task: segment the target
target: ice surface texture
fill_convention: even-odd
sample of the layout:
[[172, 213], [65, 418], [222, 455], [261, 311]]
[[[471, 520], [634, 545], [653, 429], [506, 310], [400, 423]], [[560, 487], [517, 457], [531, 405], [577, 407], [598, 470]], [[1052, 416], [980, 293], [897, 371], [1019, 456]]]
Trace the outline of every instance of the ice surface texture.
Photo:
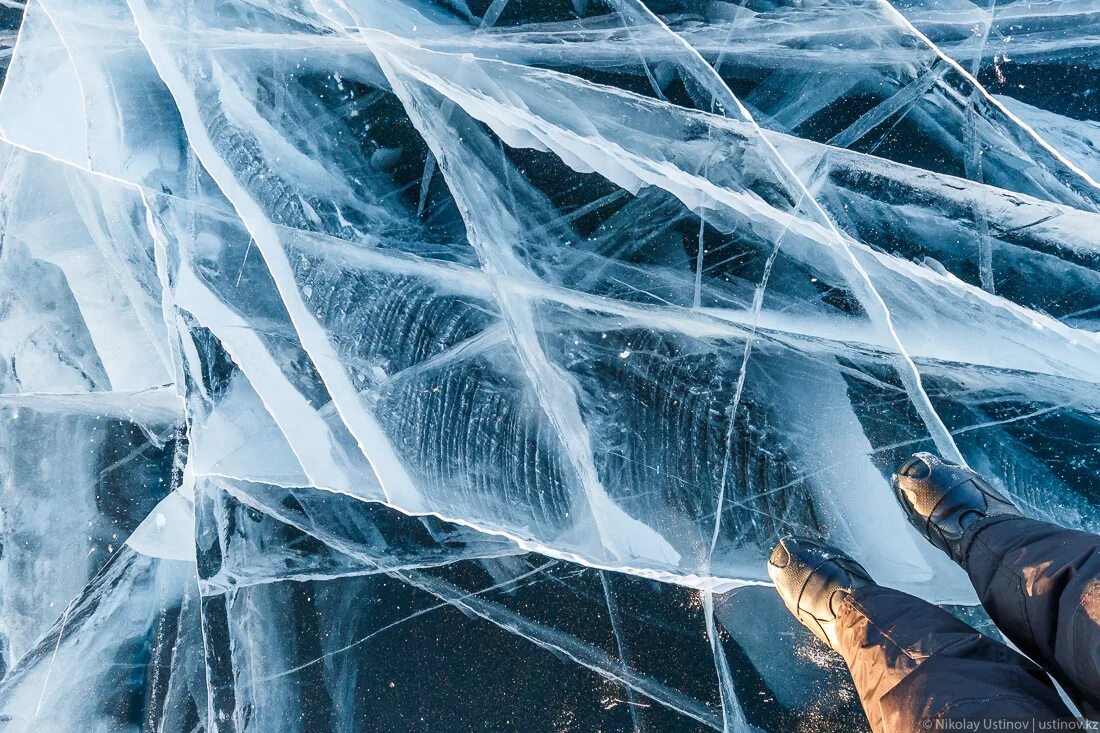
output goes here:
[[886, 488], [889, 471], [913, 450], [934, 450], [995, 476], [1028, 513], [1076, 527], [1100, 528], [1100, 154], [1100, 7], [1094, 1], [838, 0], [40, 0], [0, 0], [8, 73], [0, 98], [0, 657], [0, 731], [207, 732], [853, 730], [865, 724], [839, 663], [791, 620], [765, 583], [764, 559], [777, 537], [792, 531], [829, 539], [860, 559], [879, 580], [951, 605], [979, 623], [965, 578], [910, 530]]

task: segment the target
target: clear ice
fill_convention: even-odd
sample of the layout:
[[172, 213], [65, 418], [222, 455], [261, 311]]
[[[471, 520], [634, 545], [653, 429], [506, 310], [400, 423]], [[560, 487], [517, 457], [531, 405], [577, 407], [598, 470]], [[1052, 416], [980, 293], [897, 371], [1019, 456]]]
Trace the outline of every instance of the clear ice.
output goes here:
[[879, 579], [983, 621], [964, 578], [908, 527], [888, 491], [889, 471], [914, 450], [933, 450], [993, 475], [1030, 515], [1100, 530], [1100, 4], [1088, 0], [35, 0], [0, 0], [0, 366], [0, 730], [32, 733], [462, 731], [855, 731], [866, 725], [841, 664], [791, 619], [767, 584], [763, 558], [782, 533], [825, 537], [861, 559]]

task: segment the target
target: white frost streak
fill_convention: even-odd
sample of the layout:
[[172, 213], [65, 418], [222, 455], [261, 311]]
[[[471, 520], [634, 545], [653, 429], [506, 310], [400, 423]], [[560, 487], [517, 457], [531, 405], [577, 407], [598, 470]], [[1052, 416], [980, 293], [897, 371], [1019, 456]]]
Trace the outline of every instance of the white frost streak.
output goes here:
[[161, 75], [177, 102], [189, 140], [199, 159], [231, 202], [262, 253], [305, 349], [310, 355], [345, 422], [377, 474], [388, 500], [412, 508], [420, 508], [420, 497], [383, 431], [361, 402], [358, 394], [321, 326], [307, 308], [295, 284], [293, 272], [276, 230], [259, 206], [237, 181], [234, 172], [218, 154], [204, 126], [193, 91], [184, 74], [175, 64], [159, 35], [157, 25], [143, 0], [129, 0], [142, 39]]
[[[620, 560], [625, 561], [638, 557], [675, 567], [681, 557], [664, 538], [649, 526], [627, 515], [608, 495], [597, 474], [588, 430], [581, 416], [573, 386], [557, 367], [548, 360], [540, 343], [531, 305], [495, 275], [521, 280], [534, 279], [512, 251], [509, 241], [520, 241], [521, 231], [505, 210], [484, 201], [471, 200], [469, 192], [477, 190], [477, 182], [459, 177], [471, 175], [469, 165], [450, 163], [455, 148], [443, 144], [436, 133], [437, 125], [424, 117], [423, 110], [429, 105], [413, 98], [410, 90], [393, 68], [390, 55], [379, 49], [379, 56], [395, 90], [402, 98], [440, 164], [467, 222], [469, 235], [497, 289], [497, 299], [509, 325], [514, 345], [527, 370], [539, 399], [583, 488], [604, 547]], [[496, 219], [489, 222], [484, 212], [491, 212]]]
[[[380, 51], [391, 63], [399, 63], [405, 73], [430, 85], [442, 94], [461, 104], [469, 114], [485, 123], [514, 145], [523, 146], [532, 136], [578, 170], [596, 170], [625, 187], [636, 191], [640, 185], [652, 185], [671, 191], [691, 209], [722, 203], [738, 210], [750, 208], [797, 231], [801, 230], [847, 261], [854, 276], [849, 281], [872, 318], [883, 330], [896, 350], [898, 362], [897, 370], [938, 449], [943, 456], [958, 463], [966, 463], [924, 390], [919, 372], [897, 333], [890, 311], [863, 265], [856, 256], [847, 238], [838, 232], [810, 194], [807, 198], [824, 220], [824, 225], [806, 221], [788, 212], [779, 212], [753, 200], [752, 196], [719, 188], [670, 165], [637, 158], [611, 141], [591, 138], [557, 127], [522, 108], [503, 104], [483, 92], [473, 93], [402, 61], [414, 52], [408, 44], [399, 42], [399, 52]], [[759, 137], [801, 188], [801, 183], [764, 135]], [[505, 73], [523, 74], [521, 70], [511, 65], [483, 62]], [[390, 36], [380, 33], [378, 37], [383, 44]], [[623, 174], [635, 179], [636, 183], [624, 179]]]

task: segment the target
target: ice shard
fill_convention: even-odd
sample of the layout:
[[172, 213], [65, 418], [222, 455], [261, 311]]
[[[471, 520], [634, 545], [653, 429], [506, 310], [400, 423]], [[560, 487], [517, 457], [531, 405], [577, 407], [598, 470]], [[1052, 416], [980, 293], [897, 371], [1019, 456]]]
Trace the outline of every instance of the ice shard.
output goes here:
[[829, 539], [862, 560], [877, 578], [985, 623], [966, 578], [910, 529], [887, 489], [890, 470], [914, 450], [936, 450], [991, 474], [1030, 515], [1100, 530], [1100, 97], [1095, 2], [838, 0], [0, 0], [0, 503], [0, 729], [21, 732], [675, 731], [856, 731], [867, 725], [840, 663], [790, 618], [768, 584], [763, 561], [778, 537], [791, 531]]

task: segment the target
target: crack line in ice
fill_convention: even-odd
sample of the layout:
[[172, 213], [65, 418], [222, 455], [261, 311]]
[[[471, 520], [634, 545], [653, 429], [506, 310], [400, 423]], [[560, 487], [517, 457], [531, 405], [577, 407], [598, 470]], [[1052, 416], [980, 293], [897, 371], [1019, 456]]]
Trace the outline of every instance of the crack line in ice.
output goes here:
[[[967, 110], [967, 119], [966, 142], [969, 149], [965, 163], [968, 177], [979, 182], [984, 181], [984, 170], [982, 164], [982, 142], [979, 138], [977, 127], [976, 101], [980, 94], [976, 89], [972, 89]], [[990, 225], [984, 211], [976, 209], [973, 213], [978, 229], [977, 236], [978, 242], [979, 278], [982, 288], [991, 293], [995, 293], [992, 244], [990, 240]], [[988, 15], [979, 44], [971, 63], [971, 74], [977, 79], [990, 31], [993, 25], [996, 7], [996, 0], [991, 0]]]
[[924, 389], [920, 373], [896, 331], [890, 311], [870, 277], [829, 215], [812, 194], [757, 124], [752, 116], [736, 97], [717, 73], [687, 41], [673, 31], [643, 4], [642, 12], [682, 43], [688, 51], [691, 64], [685, 64], [685, 69], [703, 83], [704, 88], [710, 89], [715, 81], [725, 95], [734, 100], [740, 112], [752, 126], [759, 139], [779, 163], [789, 178], [808, 199], [832, 235], [832, 246], [841, 248], [858, 276], [854, 281], [850, 279], [855, 294], [866, 310], [868, 299], [874, 307], [867, 310], [872, 320], [886, 331], [893, 343], [901, 360], [897, 370], [912, 401], [942, 456], [956, 463], [967, 464]]
[[738, 700], [729, 663], [720, 639], [714, 617], [713, 592], [707, 591], [699, 591], [702, 598], [707, 636], [711, 649], [718, 681], [723, 714], [723, 733], [731, 733], [735, 730], [742, 731], [755, 731], [747, 722], [743, 709]]
[[[315, 39], [311, 39], [310, 45], [301, 44], [303, 48], [308, 47], [313, 47], [318, 44], [333, 43], [349, 43], [354, 44], [358, 47], [362, 46], [361, 42], [348, 37], [336, 38], [338, 37], [319, 37]], [[241, 47], [240, 39], [242, 35], [247, 36], [251, 34], [244, 32], [236, 31], [231, 34], [221, 33], [226, 36], [225, 40], [219, 41], [216, 45], [226, 45], [231, 37], [235, 47]], [[267, 44], [260, 47], [266, 48], [270, 47], [283, 49], [288, 47], [286, 44]], [[266, 34], [256, 33], [250, 35], [256, 35], [262, 37], [281, 37], [277, 34], [270, 33]], [[812, 145], [818, 145], [818, 143], [814, 143], [800, 138], [796, 138], [800, 142]], [[763, 131], [771, 137], [775, 137], [777, 133], [769, 131]], [[210, 30], [208, 35], [218, 37], [218, 32]], [[904, 169], [909, 167], [900, 164], [892, 163]], [[864, 155], [866, 157], [881, 162], [879, 159], [875, 159]], [[680, 42], [675, 42], [677, 46], [682, 45]], [[296, 38], [299, 36], [288, 36], [291, 38]], [[929, 173], [922, 170], [921, 173]], [[456, 39], [449, 39], [453, 42]]]
[[959, 73], [989, 102], [1065, 166], [1093, 188], [1100, 189], [1100, 184], [1087, 173], [1071, 161], [1053, 145], [1044, 138], [1033, 128], [1012, 112], [994, 96], [989, 93], [977, 79], [921, 32], [888, 0], [878, 0], [878, 3], [886, 9], [887, 14], [894, 18], [900, 25], [924, 43], [943, 60], [950, 65]]
[[[349, 478], [338, 465], [333, 454], [331, 431], [317, 412], [288, 380], [255, 333], [244, 321], [218, 299], [192, 271], [184, 255], [181, 260], [176, 287], [176, 306], [193, 315], [218, 338], [222, 346], [248, 379], [265, 408], [282, 432], [304, 473], [312, 481], [338, 486], [350, 486]], [[238, 329], [227, 329], [234, 324]]]
[[[417, 129], [429, 146], [450, 189], [467, 227], [469, 240], [477, 252], [490, 279], [516, 351], [524, 365], [539, 402], [580, 482], [603, 546], [620, 560], [639, 555], [672, 565], [678, 563], [680, 555], [656, 530], [626, 513], [608, 494], [598, 475], [588, 429], [581, 414], [574, 388], [566, 374], [548, 359], [540, 343], [531, 304], [514, 289], [506, 287], [497, 274], [520, 282], [533, 277], [507, 243], [495, 241], [474, 212], [475, 207], [452, 170], [447, 147], [435, 132], [431, 121], [422, 114], [411, 92], [391, 64], [392, 57], [388, 51], [375, 50], [378, 61]], [[498, 225], [519, 233], [519, 223], [499, 210], [502, 220]]]
[[[87, 112], [88, 96], [85, 91], [82, 76], [76, 71], [77, 67], [75, 58], [64, 35], [54, 20], [44, 0], [40, 0], [37, 4], [49, 22], [66, 53], [70, 64], [74, 71], [74, 75], [81, 97], [81, 112], [85, 121], [84, 127], [88, 128], [88, 116]], [[92, 158], [86, 134], [84, 140], [84, 154], [90, 169], [92, 166]], [[20, 36], [22, 36], [22, 26]], [[16, 43], [18, 44], [18, 37]]]
[[[595, 295], [540, 281], [509, 281], [509, 287], [560, 304], [622, 317], [648, 327], [674, 331], [698, 338], [744, 338], [751, 332], [752, 312], [710, 308], [694, 311], [680, 307], [651, 306]], [[374, 247], [347, 248], [348, 241], [326, 234], [308, 233], [316, 239], [345, 246], [327, 251], [329, 256], [340, 256], [350, 262], [361, 262], [364, 267], [402, 273], [413, 272], [445, 283], [461, 292], [485, 296], [491, 293], [483, 271], [444, 261], [426, 259], [407, 253]], [[1100, 337], [1093, 333], [1069, 326], [1045, 314], [976, 288], [953, 277], [949, 278], [890, 255], [868, 249], [866, 254], [908, 278], [918, 276], [942, 286], [948, 284], [997, 308], [1013, 312], [1024, 324], [1041, 324], [1043, 329], [1056, 334], [1072, 347], [1094, 344], [1093, 351], [1100, 349]], [[837, 330], [824, 321], [807, 320], [802, 323], [783, 318], [777, 310], [761, 329], [789, 346], [803, 349], [807, 343], [834, 343], [877, 351], [885, 347], [857, 330], [844, 332], [844, 337], [821, 335]], [[176, 202], [183, 206], [206, 211], [208, 215], [225, 220], [232, 215], [221, 209], [176, 195], [154, 190], [101, 171], [87, 169], [43, 151], [20, 144], [0, 133], [0, 141], [12, 147], [148, 195]], [[1061, 372], [1035, 371], [1034, 367], [1010, 362], [981, 361], [980, 357], [993, 355], [972, 351], [949, 354], [933, 350], [942, 344], [935, 342], [914, 353], [923, 360], [1063, 376]], [[1032, 226], [1063, 214], [1057, 213], [1026, 226]], [[1070, 210], [1091, 217], [1095, 215], [1075, 209]]]
[[[134, 277], [132, 268], [126, 267], [124, 262], [117, 249], [110, 244], [115, 240], [105, 214], [102, 224], [95, 214], [96, 207], [107, 208], [102, 195], [95, 202], [80, 186], [69, 186], [69, 192], [85, 226], [97, 250], [119, 282], [135, 317], [162, 364], [166, 373], [171, 373], [174, 366], [171, 361], [171, 355], [164, 350], [164, 339], [160, 338], [147, 310], [142, 304], [142, 295], [148, 295]], [[73, 177], [74, 171], [66, 168], [66, 177]], [[162, 303], [162, 298], [157, 298], [158, 304]], [[161, 319], [160, 324], [165, 325]]]
[[79, 595], [70, 601], [65, 610], [59, 627], [57, 641], [53, 650], [36, 707], [32, 718], [36, 720], [39, 718], [52, 673], [54, 667], [71, 611], [80, 597]]
[[648, 62], [641, 50], [633, 31], [632, 27], [627, 23], [627, 19], [620, 14], [620, 20], [641, 65], [644, 73], [652, 90], [661, 101], [668, 102], [668, 100], [653, 74], [651, 70]]
[[604, 651], [562, 632], [526, 618], [496, 603], [465, 594], [458, 588], [447, 582], [421, 573], [393, 573], [394, 577], [529, 641], [542, 648], [565, 657], [607, 679], [632, 689], [666, 707], [716, 730], [722, 729], [713, 712], [698, 700], [648, 677], [640, 675], [612, 658]]
[[[296, 673], [334, 656], [350, 650], [387, 631], [423, 615], [445, 608], [451, 608], [455, 605], [447, 600], [420, 610], [400, 619], [390, 623], [343, 647], [332, 651], [298, 666], [251, 681], [241, 687], [244, 689], [292, 674]], [[518, 584], [523, 581], [556, 565], [557, 560], [551, 560], [523, 574], [477, 591], [470, 592], [463, 599], [514, 586], [518, 588], [524, 588], [539, 582], [546, 582], [545, 579], [539, 579], [531, 583]], [[392, 571], [382, 571], [391, 575]]]
[[971, 75], [976, 78], [978, 76], [988, 39], [995, 20], [996, 6], [997, 0], [991, 0], [989, 8], [986, 14], [986, 19], [980, 40], [971, 61]]
[[[150, 28], [153, 24], [152, 15], [143, 0], [127, 0], [141, 39], [158, 73], [176, 102], [191, 148], [237, 212], [264, 259], [303, 346], [328, 389], [337, 410], [356, 439], [363, 454], [372, 465], [387, 496], [398, 499], [411, 506], [417, 506], [421, 499], [384, 432], [359, 399], [358, 394], [321, 327], [305, 305], [294, 281], [293, 272], [274, 225], [268, 220], [260, 206], [236, 179], [233, 171], [218, 153], [205, 128], [197, 102], [185, 77], [172, 60], [158, 53], [163, 44]], [[215, 73], [229, 79], [214, 63]]]
[[[420, 573], [387, 570], [383, 572], [432, 594], [450, 605], [458, 606], [539, 646], [564, 655], [575, 662], [642, 694], [676, 711], [694, 718], [715, 729], [719, 728], [711, 713], [693, 699], [656, 681], [635, 675], [621, 659], [618, 666], [600, 650], [568, 635], [524, 618], [494, 603], [476, 598], [483, 591], [464, 593], [448, 583]], [[328, 532], [321, 532], [290, 517], [276, 515], [277, 519], [313, 537], [351, 558], [373, 562], [355, 547]], [[603, 567], [568, 557], [560, 553], [549, 552], [544, 554], [587, 567], [631, 574], [621, 568]], [[435, 516], [445, 521], [473, 528], [483, 532], [516, 540], [502, 532], [481, 529], [467, 522], [447, 518], [433, 511], [418, 516]], [[731, 587], [769, 584], [762, 581], [744, 581]], [[639, 576], [662, 581], [650, 573], [642, 572]], [[518, 540], [520, 546], [529, 551], [538, 551]], [[704, 710], [709, 717], [699, 717]], [[218, 474], [203, 474], [221, 478]], [[405, 513], [400, 507], [390, 507]], [[239, 493], [230, 491], [240, 499]]]
[[[465, 527], [486, 535], [502, 538], [514, 544], [523, 551], [535, 553], [571, 563], [583, 567], [609, 571], [698, 590], [712, 590], [717, 593], [748, 586], [770, 586], [772, 582], [758, 578], [733, 577], [664, 570], [603, 562], [596, 560], [519, 535], [512, 531], [482, 524], [465, 518], [448, 515], [435, 510], [413, 510], [378, 499], [364, 497], [336, 487], [314, 484], [309, 488], [350, 497], [363, 502], [385, 506], [410, 517], [433, 517], [447, 523]], [[254, 482], [252, 478], [213, 471], [195, 471], [194, 476]], [[264, 479], [264, 482], [284, 488], [301, 488], [303, 487], [281, 484]], [[341, 549], [346, 553], [354, 553], [352, 549]]]
[[[1077, 402], [1054, 405], [1009, 418], [981, 422], [952, 430], [954, 436], [978, 430], [994, 427], [1030, 419], [1072, 407], [1077, 407]], [[772, 489], [745, 497], [742, 501], [751, 501], [782, 492], [812, 477], [851, 464], [851, 456], [844, 459], [801, 474], [789, 481]], [[870, 451], [860, 453], [861, 456], [872, 456], [886, 454], [901, 448], [910, 448], [924, 442], [926, 438], [915, 438], [880, 446]]]
[[389, 375], [375, 386], [375, 390], [381, 390], [389, 387], [483, 354], [497, 346], [509, 343], [509, 335], [505, 323], [498, 322], [470, 337], [452, 345], [424, 360]]
[[[888, 307], [870, 277], [847, 242], [824, 211], [768, 140], [753, 123], [759, 137], [791, 178], [808, 195], [808, 200], [820, 214], [829, 236], [813, 238], [846, 258], [856, 276], [848, 280], [874, 323], [885, 332], [895, 349], [897, 371], [906, 387], [912, 401], [939, 450], [947, 459], [963, 465], [965, 461], [924, 390], [919, 371], [902, 342], [896, 330]], [[408, 74], [428, 84], [443, 96], [457, 100], [467, 98], [446, 81], [423, 70], [419, 72], [403, 63]], [[500, 103], [483, 96], [477, 100], [469, 100], [463, 109], [491, 127], [499, 120], [489, 119], [476, 102], [495, 104], [499, 107]], [[386, 46], [392, 45], [386, 41], [392, 39], [400, 48], [412, 48], [405, 40], [385, 32], [373, 31], [369, 36], [380, 38]], [[696, 191], [718, 194], [719, 199], [723, 198], [715, 187], [704, 182], [695, 180]], [[567, 137], [582, 145], [591, 144], [576, 134], [557, 128], [556, 134]], [[527, 134], [536, 134], [540, 127], [534, 119], [527, 117]], [[382, 50], [390, 64], [402, 55]], [[650, 183], [670, 190], [655, 176], [650, 178]], [[733, 196], [742, 203], [751, 205], [751, 201], [743, 196]], [[542, 142], [552, 146], [555, 132]], [[515, 66], [504, 62], [486, 63], [487, 66], [500, 65]], [[524, 116], [526, 111], [513, 109], [512, 113]], [[692, 201], [684, 200], [685, 205], [692, 206]], [[792, 222], [792, 217], [786, 214], [785, 219]], [[646, 166], [652, 165], [652, 161], [645, 161]], [[620, 146], [619, 153], [627, 153]], [[644, 180], [646, 176], [639, 170]], [[683, 195], [672, 190], [675, 195]]]
[[779, 253], [782, 242], [781, 236], [777, 241], [765, 264], [762, 278], [754, 293], [752, 330], [745, 341], [742, 359], [737, 378], [733, 400], [729, 412], [729, 423], [725, 436], [722, 466], [719, 482], [716, 515], [707, 558], [707, 566], [709, 570], [719, 538], [725, 492], [734, 446], [734, 433], [737, 415], [746, 379], [749, 361], [767, 284], [775, 261]]
[[946, 67], [939, 64], [938, 60], [920, 76], [863, 114], [843, 130], [828, 140], [828, 145], [843, 148], [848, 148], [891, 117], [916, 104], [921, 96], [940, 80]]
[[[628, 669], [631, 667], [625, 643], [622, 637], [617, 605], [613, 599], [609, 582], [604, 571], [597, 571], [599, 575], [603, 592], [608, 615], [620, 660], [624, 668]], [[635, 690], [628, 686], [627, 691], [629, 707], [634, 733], [645, 733], [646, 727], [638, 714]]]

